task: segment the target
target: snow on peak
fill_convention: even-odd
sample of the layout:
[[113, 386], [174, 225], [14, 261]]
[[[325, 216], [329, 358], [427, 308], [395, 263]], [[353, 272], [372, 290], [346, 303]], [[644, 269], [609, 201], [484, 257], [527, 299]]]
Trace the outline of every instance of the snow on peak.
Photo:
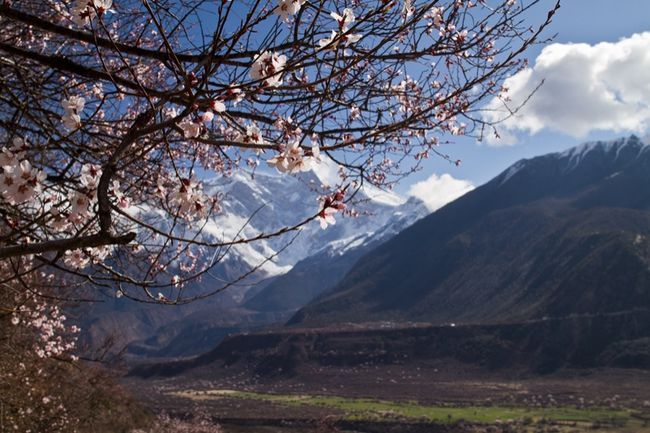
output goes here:
[[329, 159], [325, 159], [312, 165], [312, 171], [315, 176], [320, 182], [324, 186], [329, 187], [333, 187], [340, 183], [341, 179], [339, 175], [339, 166], [334, 162]]
[[640, 139], [641, 143], [645, 144], [644, 145], [644, 151], [646, 151], [649, 147], [650, 149], [650, 134], [649, 134], [647, 135], [646, 135]]
[[371, 200], [371, 201], [385, 205], [395, 207], [400, 206], [406, 203], [407, 199], [391, 191], [381, 189], [369, 184], [367, 184], [362, 187], [361, 192]]
[[606, 141], [597, 141], [587, 142], [555, 155], [559, 158], [569, 158], [566, 171], [570, 171], [576, 167], [583, 161], [585, 157], [593, 152], [600, 152], [604, 154], [613, 156], [614, 160], [618, 159], [622, 151], [629, 147], [633, 147], [638, 150], [637, 156], [644, 152], [648, 146], [636, 136], [634, 135], [627, 138], [622, 138]]
[[[316, 179], [322, 185], [316, 185], [328, 188], [336, 186], [341, 183], [341, 179], [339, 175], [339, 165], [328, 159], [312, 165], [312, 172]], [[407, 202], [405, 198], [391, 191], [385, 190], [366, 183], [361, 188], [360, 192], [373, 202], [380, 203], [389, 206], [399, 206]]]
[[[320, 204], [317, 200], [318, 192], [322, 187], [335, 186], [338, 182], [338, 169], [331, 163], [317, 164], [315, 171], [296, 175], [281, 175], [264, 171], [253, 173], [242, 171], [225, 176], [204, 180], [207, 193], [220, 196], [220, 212], [212, 216], [204, 227], [201, 236], [212, 241], [231, 241], [275, 232], [287, 226], [295, 225], [318, 212]], [[261, 272], [267, 276], [285, 273], [299, 261], [325, 249], [346, 250], [370, 241], [388, 225], [394, 224], [395, 213], [401, 208], [413, 221], [427, 214], [423, 208], [411, 206], [406, 199], [395, 193], [364, 185], [359, 194], [359, 203], [352, 207], [361, 215], [356, 218], [337, 214], [335, 225], [323, 231], [316, 221], [309, 223], [298, 232], [284, 236], [274, 237], [246, 244], [239, 244], [229, 250], [224, 266], [230, 266], [239, 269], [261, 266]], [[273, 260], [265, 260], [274, 256]]]
[[501, 179], [499, 186], [504, 184], [525, 167], [528, 160], [522, 159], [513, 164], [500, 175]]
[[[593, 152], [597, 152], [608, 157], [615, 161], [620, 157], [623, 150], [628, 150], [637, 151], [637, 157], [650, 149], [650, 136], [643, 140], [634, 135], [629, 137], [606, 141], [590, 141], [568, 149], [564, 151], [551, 154], [549, 156], [558, 160], [566, 160], [565, 173], [573, 170], [580, 165], [585, 158]], [[504, 184], [528, 165], [533, 158], [519, 160], [504, 171], [498, 176], [500, 186]]]
[[597, 150], [601, 150], [605, 152], [608, 152], [615, 148], [626, 145], [626, 138], [620, 138], [615, 140], [603, 141], [592, 141], [586, 142], [566, 150], [557, 154], [560, 157], [581, 158], [588, 153]]

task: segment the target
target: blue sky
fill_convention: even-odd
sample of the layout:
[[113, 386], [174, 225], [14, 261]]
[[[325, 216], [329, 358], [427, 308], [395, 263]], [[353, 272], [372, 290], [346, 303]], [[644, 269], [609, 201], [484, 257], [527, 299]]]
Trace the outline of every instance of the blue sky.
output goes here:
[[[650, 116], [643, 108], [650, 107], [650, 36], [640, 39], [642, 32], [650, 32], [650, 0], [620, 0], [615, 2], [600, 0], [563, 0], [561, 8], [547, 32], [548, 36], [557, 33], [553, 43], [555, 48], [545, 51], [545, 67], [535, 67], [535, 62], [544, 47], [538, 46], [526, 53], [535, 72], [530, 81], [544, 77], [547, 82], [533, 98], [539, 98], [522, 110], [523, 119], [512, 122], [504, 132], [512, 136], [509, 145], [479, 144], [470, 139], [457, 139], [454, 145], [445, 146], [444, 151], [463, 161], [459, 168], [439, 159], [428, 160], [422, 171], [410, 177], [396, 188], [397, 192], [406, 193], [414, 182], [422, 182], [434, 174], [439, 176], [447, 173], [457, 179], [465, 180], [476, 186], [486, 182], [519, 159], [562, 150], [589, 140], [609, 139], [635, 133], [642, 136], [650, 132], [644, 125], [650, 125]], [[615, 93], [614, 101], [592, 100], [599, 95], [582, 94], [594, 85], [581, 68], [591, 71], [605, 70], [598, 84]], [[432, 193], [445, 194], [444, 188], [454, 189], [453, 182], [441, 183], [434, 177], [430, 184]], [[644, 92], [636, 92], [635, 81]], [[530, 127], [541, 128], [533, 134]], [[571, 47], [567, 44], [589, 44]], [[533, 17], [535, 23], [543, 17]], [[555, 1], [544, 0], [551, 6]], [[522, 84], [522, 91], [526, 91], [526, 84]], [[526, 109], [534, 114], [527, 116]], [[421, 190], [427, 185], [420, 184]]]

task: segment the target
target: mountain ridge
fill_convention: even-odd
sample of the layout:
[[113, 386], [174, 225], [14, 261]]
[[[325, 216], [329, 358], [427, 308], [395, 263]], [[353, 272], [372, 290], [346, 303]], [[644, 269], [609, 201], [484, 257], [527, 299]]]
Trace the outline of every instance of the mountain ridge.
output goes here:
[[[519, 161], [485, 184], [419, 221], [360, 259], [339, 284], [299, 311], [287, 324], [294, 326], [318, 326], [326, 323], [405, 319], [438, 323], [461, 320], [477, 323], [497, 323], [556, 314], [570, 314], [564, 304], [579, 311], [583, 304], [595, 310], [613, 308], [617, 284], [631, 286], [625, 293], [631, 297], [623, 302], [650, 306], [650, 294], [644, 288], [650, 284], [650, 245], [644, 233], [650, 233], [650, 190], [638, 186], [650, 185], [650, 147], [633, 136], [612, 142], [595, 142], [561, 152]], [[543, 257], [542, 250], [553, 251], [555, 255]], [[592, 274], [603, 280], [603, 284], [593, 280]]]

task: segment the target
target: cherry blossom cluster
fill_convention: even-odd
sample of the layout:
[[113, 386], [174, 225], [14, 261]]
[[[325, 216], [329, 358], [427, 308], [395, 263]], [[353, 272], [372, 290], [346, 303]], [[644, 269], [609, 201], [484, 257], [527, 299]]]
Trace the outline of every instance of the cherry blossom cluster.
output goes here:
[[19, 138], [14, 138], [12, 147], [8, 149], [3, 147], [0, 156], [0, 167], [2, 167], [2, 173], [0, 176], [0, 189], [3, 199], [11, 205], [21, 204], [34, 199], [43, 189], [43, 182], [46, 177], [45, 173], [37, 168], [33, 167], [29, 160], [25, 159], [25, 152], [28, 147], [26, 140]]
[[306, 0], [278, 0], [278, 6], [273, 11], [286, 21], [288, 21], [291, 16], [295, 15], [299, 12]]
[[84, 108], [85, 104], [85, 98], [77, 96], [72, 96], [66, 99], [63, 99], [62, 104], [64, 111], [64, 116], [62, 117], [62, 121], [65, 126], [68, 130], [74, 130], [80, 127], [81, 123], [81, 119], [80, 115]]
[[341, 190], [329, 196], [327, 196], [321, 199], [322, 203], [321, 209], [316, 218], [322, 229], [326, 229], [330, 225], [334, 225], [336, 222], [334, 215], [339, 212], [344, 210], [347, 207], [343, 201], [345, 196], [345, 191]]
[[435, 6], [426, 12], [425, 16], [428, 20], [427, 24], [427, 28], [426, 33], [431, 34], [434, 28], [440, 32], [440, 36], [444, 36], [446, 23], [443, 14], [444, 8]]
[[312, 137], [311, 142], [311, 147], [307, 150], [300, 144], [304, 137], [302, 129], [296, 125], [291, 117], [286, 119], [281, 117], [275, 121], [274, 126], [280, 133], [280, 138], [281, 142], [278, 146], [276, 155], [267, 160], [267, 164], [281, 173], [297, 173], [311, 170], [314, 164], [320, 162], [320, 150], [316, 137]]
[[392, 86], [392, 89], [395, 93], [396, 97], [399, 102], [399, 111], [406, 113], [416, 111], [418, 111], [422, 100], [421, 95], [421, 89], [419, 83], [407, 75], [399, 84]]
[[[48, 197], [44, 198], [48, 203], [49, 211], [52, 216], [50, 225], [59, 233], [71, 230], [74, 226], [78, 226], [85, 223], [93, 214], [93, 210], [97, 200], [96, 193], [101, 173], [101, 168], [95, 164], [85, 164], [81, 167], [76, 188], [69, 190], [67, 197], [61, 195], [54, 192]], [[119, 208], [126, 209], [130, 206], [130, 200], [120, 190], [120, 185], [118, 180], [114, 180], [111, 184], [110, 189], [110, 194]]]
[[[11, 284], [5, 284], [0, 292], [0, 309], [12, 313], [0, 315], [0, 402], [3, 406], [2, 425], [15, 431], [35, 432], [40, 431], [47, 426], [47, 431], [58, 432], [74, 431], [75, 418], [71, 416], [61, 391], [69, 392], [62, 387], [61, 377], [55, 376], [61, 367], [77, 360], [74, 354], [79, 328], [69, 323], [59, 304], [40, 290], [47, 290], [47, 283], [53, 281], [53, 275], [34, 274], [26, 276], [22, 282], [28, 287], [17, 287]], [[8, 276], [8, 267], [0, 265], [0, 275]]]
[[65, 315], [61, 313], [59, 307], [55, 305], [50, 305], [38, 299], [33, 299], [33, 302], [22, 304], [12, 315], [11, 323], [15, 326], [22, 325], [31, 329], [39, 336], [34, 347], [34, 351], [39, 358], [54, 357], [60, 356], [73, 350], [76, 344], [76, 337], [71, 337], [68, 335], [78, 333], [80, 329], [75, 326], [68, 327], [65, 323], [67, 319]]
[[178, 209], [178, 214], [190, 221], [199, 218], [204, 218], [209, 209], [210, 204], [210, 200], [203, 191], [202, 184], [195, 178], [181, 178], [176, 186], [174, 186], [170, 192], [171, 205]]
[[310, 154], [308, 157], [298, 141], [293, 141], [286, 145], [280, 145], [279, 154], [275, 156], [267, 161], [268, 165], [275, 168], [282, 173], [295, 173], [309, 171], [314, 163], [319, 161], [320, 155], [320, 151], [318, 145], [313, 145], [310, 150]]
[[111, 10], [113, 0], [77, 0], [72, 10], [72, 19], [77, 25], [82, 27], [93, 21], [96, 17], [100, 17]]
[[185, 138], [196, 138], [200, 136], [203, 128], [203, 126], [200, 118], [192, 119], [187, 118], [178, 125], [182, 130]]
[[331, 12], [330, 16], [335, 20], [338, 26], [338, 30], [332, 30], [330, 37], [319, 40], [319, 48], [333, 49], [337, 48], [338, 44], [342, 43], [346, 46], [357, 42], [364, 36], [360, 34], [353, 34], [349, 33], [349, 26], [354, 23], [356, 18], [353, 10], [349, 8], [345, 8], [341, 16], [335, 12]]
[[[419, 168], [422, 160], [435, 154], [454, 164], [453, 151], [440, 149], [460, 134], [479, 138], [491, 128], [480, 115], [482, 101], [502, 93], [502, 80], [526, 66], [520, 54], [539, 39], [548, 20], [536, 28], [526, 21], [539, 2], [446, 0], [350, 1], [267, 0], [259, 2], [216, 2], [207, 14], [195, 13], [202, 0], [159, 2], [91, 0], [9, 2], [1, 8], [0, 69], [8, 97], [0, 101], [0, 189], [2, 213], [0, 254], [12, 260], [34, 255], [80, 279], [118, 282], [122, 294], [132, 296], [138, 286], [146, 299], [156, 302], [158, 289], [178, 289], [212, 271], [225, 256], [210, 253], [283, 235], [288, 229], [317, 220], [324, 228], [335, 223], [335, 213], [352, 215], [352, 201], [344, 213], [343, 194], [368, 182], [385, 189]], [[314, 196], [324, 196], [309, 218], [279, 222], [274, 232], [226, 234], [215, 227], [213, 216], [227, 210], [228, 191], [220, 191], [219, 181], [203, 186], [208, 177], [227, 177], [239, 170], [274, 170], [291, 177], [319, 167], [318, 163], [337, 165], [337, 185], [313, 185]]]
[[103, 246], [92, 248], [85, 248], [66, 251], [63, 262], [72, 269], [84, 269], [92, 263], [104, 263], [114, 250], [113, 246], [105, 245], [107, 246]]
[[264, 87], [279, 87], [282, 83], [282, 74], [287, 61], [287, 56], [268, 51], [264, 51], [256, 57], [251, 68], [250, 75], [253, 80], [262, 81]]

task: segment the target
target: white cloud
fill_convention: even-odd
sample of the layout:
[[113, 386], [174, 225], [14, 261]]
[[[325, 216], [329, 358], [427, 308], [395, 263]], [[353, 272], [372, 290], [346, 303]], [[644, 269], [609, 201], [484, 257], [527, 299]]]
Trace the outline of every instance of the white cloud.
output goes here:
[[[497, 126], [501, 139], [488, 136], [488, 143], [496, 145], [515, 144], [517, 131], [534, 134], [545, 128], [580, 138], [595, 130], [644, 133], [650, 125], [650, 32], [643, 32], [613, 43], [605, 42], [594, 45], [582, 44], [553, 44], [545, 47], [537, 58], [533, 67], [524, 70], [507, 79], [504, 84], [509, 88], [507, 95], [511, 100], [507, 105], [512, 108], [521, 105], [540, 83], [545, 82], [515, 116], [509, 118]], [[485, 114], [486, 120], [494, 121], [505, 117], [504, 103], [495, 97], [487, 106], [491, 111]]]
[[470, 182], [466, 180], [455, 179], [450, 174], [444, 174], [440, 176], [433, 174], [428, 179], [415, 183], [409, 188], [408, 195], [416, 197], [423, 201], [429, 210], [432, 212], [470, 191], [474, 189], [474, 185]]

